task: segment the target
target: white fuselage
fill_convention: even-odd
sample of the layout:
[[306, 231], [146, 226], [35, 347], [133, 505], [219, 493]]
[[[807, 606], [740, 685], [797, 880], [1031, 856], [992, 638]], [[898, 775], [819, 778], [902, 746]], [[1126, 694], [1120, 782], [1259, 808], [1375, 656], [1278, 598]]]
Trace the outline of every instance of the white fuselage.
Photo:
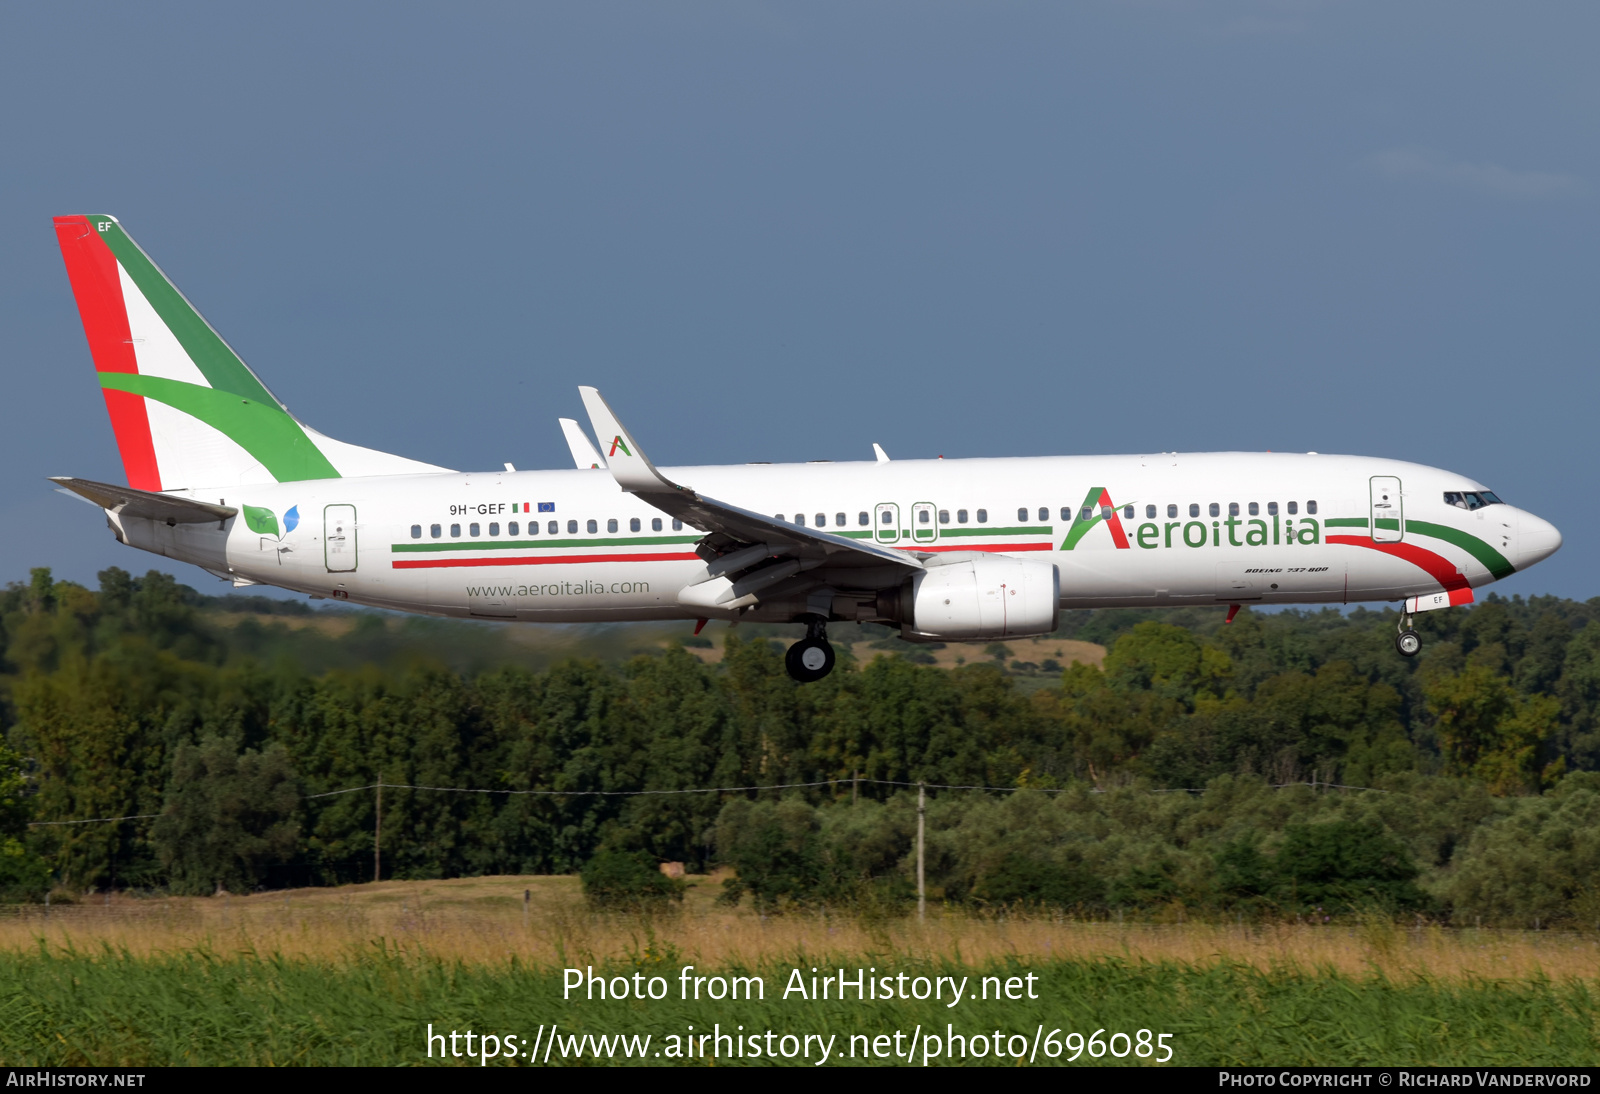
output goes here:
[[[1445, 493], [1479, 492], [1481, 485], [1448, 471], [1393, 460], [1312, 454], [1212, 453], [664, 468], [668, 477], [720, 502], [816, 527], [820, 517], [829, 532], [923, 554], [970, 551], [1015, 554], [1057, 566], [1062, 608], [1233, 603], [1305, 604], [1392, 600], [1454, 588], [1458, 596], [1545, 558], [1560, 545], [1560, 534], [1545, 520], [1503, 503], [1470, 510], [1446, 502]], [[125, 542], [235, 578], [378, 607], [452, 616], [555, 622], [693, 618], [717, 613], [679, 604], [678, 591], [706, 570], [693, 548], [701, 536], [618, 486], [606, 470], [416, 474], [168, 492], [196, 500], [268, 510], [277, 523], [270, 535], [251, 528], [244, 513], [217, 524], [164, 525], [124, 520]], [[793, 619], [794, 608], [780, 601], [755, 607], [746, 618]]]

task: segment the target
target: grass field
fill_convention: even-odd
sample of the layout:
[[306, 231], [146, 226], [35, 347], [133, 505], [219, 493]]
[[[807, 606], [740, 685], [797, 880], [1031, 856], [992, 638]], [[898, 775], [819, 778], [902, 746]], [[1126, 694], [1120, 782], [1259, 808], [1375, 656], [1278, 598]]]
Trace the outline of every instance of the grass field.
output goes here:
[[[767, 918], [714, 906], [714, 879], [697, 879], [680, 914], [650, 919], [587, 912], [573, 878], [501, 877], [435, 882], [400, 882], [238, 897], [100, 900], [0, 918], [0, 1064], [426, 1063], [425, 1028], [489, 1031], [535, 1040], [552, 1023], [568, 1034], [651, 1034], [653, 1053], [693, 1027], [833, 1035], [838, 1055], [856, 1038], [935, 1030], [1033, 1041], [1050, 1031], [1171, 1032], [1175, 1063], [1190, 1064], [1593, 1064], [1600, 1058], [1595, 989], [1600, 940], [1591, 935], [1410, 929], [1378, 921], [1347, 927], [1112, 924], [948, 914], [931, 910], [927, 924], [810, 915]], [[871, 1002], [782, 998], [794, 968], [807, 979], [840, 969], [970, 978], [1035, 975], [1035, 999]], [[672, 989], [663, 1001], [562, 999], [562, 968], [592, 966], [610, 973], [661, 975]], [[764, 1000], [678, 1000], [679, 969], [686, 964], [703, 976], [733, 972], [764, 977]], [[955, 1063], [1017, 1063], [992, 1054]], [[724, 1053], [692, 1064], [745, 1062]]]

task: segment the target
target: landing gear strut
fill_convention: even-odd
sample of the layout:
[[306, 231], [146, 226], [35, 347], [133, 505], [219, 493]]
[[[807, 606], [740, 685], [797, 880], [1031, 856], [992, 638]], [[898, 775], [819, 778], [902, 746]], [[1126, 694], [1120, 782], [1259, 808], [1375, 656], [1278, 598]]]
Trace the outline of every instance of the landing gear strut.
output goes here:
[[1421, 636], [1413, 629], [1414, 623], [1414, 616], [1402, 612], [1399, 624], [1399, 630], [1395, 639], [1395, 645], [1398, 652], [1404, 657], [1413, 657], [1420, 651], [1422, 644]]
[[791, 678], [800, 683], [809, 683], [819, 681], [831, 672], [835, 664], [835, 652], [826, 637], [826, 621], [817, 615], [808, 619], [807, 636], [790, 647], [785, 656], [786, 667]]

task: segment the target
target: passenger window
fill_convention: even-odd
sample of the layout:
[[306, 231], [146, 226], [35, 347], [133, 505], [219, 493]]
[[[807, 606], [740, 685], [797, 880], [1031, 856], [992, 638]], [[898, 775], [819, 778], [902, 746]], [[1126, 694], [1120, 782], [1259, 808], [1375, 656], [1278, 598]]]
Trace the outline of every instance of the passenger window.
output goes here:
[[477, 523], [472, 523], [469, 527], [469, 536], [475, 538], [481, 536], [480, 525]]
[[795, 513], [794, 524], [803, 528], [806, 524], [806, 519], [804, 513]]
[[589, 519], [586, 523], [586, 530], [588, 534], [598, 534], [598, 523], [596, 519]]
[[416, 525], [412, 525], [410, 530], [411, 538], [416, 539], [420, 539], [422, 536], [422, 528], [420, 524]]
[[[548, 534], [554, 535], [559, 533], [559, 523], [553, 520], [548, 522], [547, 529]], [[575, 532], [575, 523], [573, 529]]]
[[780, 514], [774, 514], [774, 520], [780, 522], [784, 522], [786, 518], [783, 514], [779, 513]]
[[567, 522], [567, 530], [568, 534], [576, 534], [578, 531], [578, 522], [574, 519], [569, 519]]
[[939, 510], [939, 517], [938, 521], [941, 525], [950, 523], [950, 514], [948, 510]]
[[1081, 517], [1082, 520], [1087, 521], [1093, 519], [1094, 513], [1093, 508], [1089, 506], [1085, 506], [1082, 510]]
[[618, 521], [614, 518], [610, 518], [607, 523], [607, 533], [616, 533], [619, 529]]
[[823, 528], [827, 527], [826, 514], [822, 513], [817, 513], [815, 516], [815, 527]]
[[1062, 507], [1060, 510], [1060, 520], [1063, 522], [1070, 522], [1072, 519], [1072, 510], [1067, 507]]
[[835, 515], [835, 520], [834, 522], [836, 527], [843, 527], [847, 526], [847, 515], [843, 512], [837, 512]]
[[659, 532], [663, 530], [663, 524], [661, 518], [653, 518], [651, 524], [652, 531]]
[[1124, 509], [1124, 518], [1130, 520], [1134, 519], [1135, 515], [1135, 507], [1132, 505], [1127, 505]]
[[1200, 516], [1200, 506], [1196, 503], [1190, 503], [1188, 511], [1190, 518], [1196, 518]]
[[977, 523], [986, 523], [988, 518], [987, 510], [980, 508], [976, 512]]
[[634, 532], [638, 532], [642, 530], [642, 526], [640, 518], [634, 517], [636, 518], [630, 518], [629, 527], [630, 531]]
[[1100, 509], [1100, 515], [1101, 519], [1109, 521], [1113, 515], [1114, 511], [1110, 506], [1102, 506]]
[[1167, 518], [1178, 518], [1178, 505], [1169, 503], [1167, 507]]
[[671, 523], [671, 527], [673, 531], [681, 531], [683, 528], [683, 524], [680, 519], [674, 518]]
[[1294, 501], [1290, 501], [1287, 505], [1287, 513], [1292, 516], [1298, 514], [1298, 503]]
[[1155, 519], [1157, 515], [1157, 509], [1155, 505], [1151, 504], [1146, 506], [1146, 519]]
[[500, 533], [500, 526], [498, 522], [491, 522], [489, 526], [489, 536], [498, 536]]
[[461, 526], [458, 524], [452, 524], [450, 527], [450, 536], [453, 538], [459, 538], [461, 534]]
[[929, 510], [925, 509], [919, 509], [917, 512], [918, 521], [921, 523], [929, 523], [931, 515]]
[[1314, 500], [1309, 500], [1306, 504], [1306, 512], [1310, 515], [1316, 515], [1318, 512], [1318, 503]]
[[880, 522], [883, 524], [888, 525], [892, 523], [893, 511], [885, 508], [880, 515]]
[[957, 522], [960, 524], [964, 524], [968, 523], [968, 511], [964, 509], [957, 510]]
[[1252, 502], [1248, 504], [1248, 512], [1250, 516], [1254, 517], [1259, 515], [1259, 504], [1256, 502]]
[[1231, 502], [1228, 507], [1228, 513], [1230, 517], [1240, 517], [1240, 507], [1238, 502]]
[[441, 526], [438, 524], [432, 524], [430, 527], [430, 538], [437, 539], [441, 537]]
[[865, 526], [870, 523], [869, 516], [865, 510], [858, 513], [858, 520], [857, 522], [859, 526]]
[[507, 528], [508, 535], [512, 536], [516, 536], [520, 534], [520, 526], [519, 522], [513, 521], [508, 523]]
[[1048, 521], [1049, 517], [1049, 512], [1047, 507], [1039, 507], [1037, 511], [1037, 520], [1040, 522]]
[[1028, 518], [1028, 511], [1026, 507], [1022, 507], [1017, 510], [1017, 518], [1019, 522], [1026, 522]]
[[1278, 502], [1268, 502], [1268, 515], [1277, 516], [1279, 511], [1278, 506]]
[[1220, 507], [1219, 503], [1214, 502], [1209, 503], [1208, 512], [1211, 517], [1216, 517], [1220, 516]]

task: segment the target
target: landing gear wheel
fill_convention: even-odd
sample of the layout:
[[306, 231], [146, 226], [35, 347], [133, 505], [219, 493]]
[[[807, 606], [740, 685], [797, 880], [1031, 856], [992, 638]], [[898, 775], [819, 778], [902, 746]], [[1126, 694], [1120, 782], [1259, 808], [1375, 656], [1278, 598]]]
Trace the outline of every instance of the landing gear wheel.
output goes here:
[[826, 639], [808, 638], [795, 643], [788, 649], [785, 660], [787, 670], [792, 679], [802, 684], [819, 681], [831, 672], [835, 664], [835, 654], [830, 643]]
[[1402, 656], [1413, 657], [1420, 651], [1422, 643], [1420, 635], [1413, 630], [1406, 629], [1398, 633], [1395, 640], [1396, 649]]

